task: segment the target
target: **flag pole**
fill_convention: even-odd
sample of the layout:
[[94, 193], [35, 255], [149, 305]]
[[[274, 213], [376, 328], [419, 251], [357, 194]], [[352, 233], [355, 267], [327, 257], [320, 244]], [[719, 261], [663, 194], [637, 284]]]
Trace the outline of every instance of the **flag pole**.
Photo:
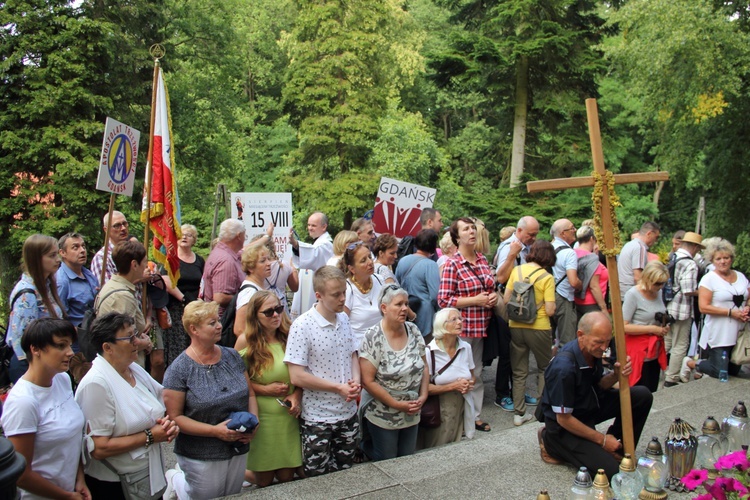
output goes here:
[[[150, 219], [151, 199], [152, 177], [153, 150], [154, 146], [154, 132], [159, 69], [160, 65], [159, 61], [165, 54], [165, 48], [160, 44], [155, 44], [150, 47], [149, 52], [154, 59], [154, 67], [152, 93], [149, 141], [149, 147], [147, 155], [146, 174], [145, 178], [146, 182], [145, 188], [146, 194], [145, 201], [145, 205], [147, 212], [147, 219], [144, 225], [144, 238], [143, 243], [148, 255], [149, 249], [149, 233]], [[148, 297], [145, 292], [142, 297], [142, 310], [146, 312]]]
[[100, 279], [100, 290], [103, 286], [105, 281], [107, 267], [109, 246], [109, 239], [112, 227], [112, 221], [115, 199], [115, 193], [111, 193], [108, 210], [107, 223], [107, 227], [105, 233], [105, 239], [103, 247], [103, 254], [102, 267]]

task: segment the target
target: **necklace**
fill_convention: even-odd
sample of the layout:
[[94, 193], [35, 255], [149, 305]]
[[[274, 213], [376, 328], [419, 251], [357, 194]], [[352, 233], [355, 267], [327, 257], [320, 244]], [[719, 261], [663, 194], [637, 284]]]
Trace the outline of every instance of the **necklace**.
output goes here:
[[[197, 359], [196, 360], [201, 366], [206, 367], [210, 371], [213, 366], [213, 364], [209, 364], [203, 363], [200, 356], [191, 344], [190, 348]], [[213, 355], [213, 349], [211, 355]]]
[[[352, 282], [358, 289], [363, 295], [367, 295], [372, 289], [373, 285], [372, 283], [372, 279], [370, 279], [369, 283], [367, 288], [365, 288], [359, 283], [354, 275], [352, 275], [351, 280]], [[371, 298], [370, 300], [370, 306], [372, 303]]]

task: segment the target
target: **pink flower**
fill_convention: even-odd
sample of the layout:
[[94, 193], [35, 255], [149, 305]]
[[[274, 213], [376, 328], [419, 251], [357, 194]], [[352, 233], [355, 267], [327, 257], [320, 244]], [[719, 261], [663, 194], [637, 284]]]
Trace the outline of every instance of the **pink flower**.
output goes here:
[[[710, 494], [712, 499], [719, 500], [727, 500], [726, 492], [721, 486], [718, 480], [714, 484], [706, 487], [707, 492]], [[724, 478], [719, 478], [720, 480]]]
[[743, 449], [720, 457], [716, 462], [716, 467], [723, 470], [732, 469], [736, 467], [741, 471], [743, 471], [750, 468], [750, 462], [747, 457], [747, 454]]
[[706, 488], [708, 492], [712, 494], [717, 500], [723, 500], [727, 499], [726, 492], [736, 492], [743, 496], [748, 494], [748, 489], [739, 481], [733, 478], [718, 477], [712, 486]]
[[697, 470], [694, 469], [680, 480], [688, 489], [688, 490], [693, 491], [707, 479], [708, 473], [706, 470]]

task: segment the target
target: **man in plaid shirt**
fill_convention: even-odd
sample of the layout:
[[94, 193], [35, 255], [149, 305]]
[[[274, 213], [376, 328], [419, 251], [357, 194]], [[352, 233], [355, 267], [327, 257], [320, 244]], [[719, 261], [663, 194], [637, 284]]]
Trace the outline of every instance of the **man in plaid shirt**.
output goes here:
[[687, 354], [690, 342], [692, 325], [694, 317], [694, 299], [698, 294], [698, 264], [693, 260], [698, 251], [703, 248], [701, 236], [693, 232], [687, 232], [683, 237], [682, 242], [675, 253], [673, 286], [674, 298], [667, 304], [667, 312], [676, 319], [665, 339], [665, 348], [670, 355], [669, 364], [666, 373], [664, 387], [671, 387], [676, 386], [679, 380], [679, 374], [682, 361]]

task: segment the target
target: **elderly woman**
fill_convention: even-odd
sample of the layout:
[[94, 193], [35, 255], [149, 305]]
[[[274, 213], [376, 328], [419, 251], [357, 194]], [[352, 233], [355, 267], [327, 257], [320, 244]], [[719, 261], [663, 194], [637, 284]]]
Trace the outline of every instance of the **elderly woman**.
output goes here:
[[582, 290], [575, 294], [574, 300], [579, 320], [586, 312], [607, 311], [605, 300], [609, 276], [606, 266], [599, 261], [597, 241], [595, 235], [594, 228], [583, 224], [576, 232], [578, 246], [574, 249], [579, 260], [579, 269], [583, 268], [586, 272], [582, 273], [586, 278], [582, 278]]
[[456, 308], [444, 308], [435, 315], [433, 329], [434, 340], [429, 344], [426, 357], [430, 375], [429, 396], [438, 395], [440, 403], [440, 426], [432, 429], [419, 428], [419, 448], [428, 448], [452, 442], [459, 442], [464, 432], [469, 439], [474, 436], [473, 420], [474, 416], [473, 401], [470, 395], [475, 379], [473, 373], [474, 366], [470, 345], [460, 339], [462, 321], [460, 313]]
[[333, 249], [334, 255], [327, 261], [326, 265], [337, 266], [348, 246], [359, 241], [359, 238], [356, 232], [347, 230], [342, 230], [337, 233], [333, 241]]
[[71, 347], [76, 338], [76, 330], [70, 322], [61, 319], [46, 318], [33, 321], [26, 326], [20, 343], [29, 363], [28, 369], [9, 391], [1, 421], [5, 436], [11, 441], [15, 450], [25, 458], [26, 466], [17, 482], [21, 499], [54, 498], [91, 499], [91, 495], [84, 480], [83, 470], [80, 463], [81, 451], [81, 439], [85, 417], [73, 398], [71, 381], [66, 372], [74, 353]]
[[263, 423], [250, 445], [247, 461], [246, 479], [261, 487], [269, 486], [275, 478], [280, 482], [291, 481], [296, 473], [302, 475], [302, 460], [299, 423], [297, 419], [301, 410], [302, 389], [294, 387], [291, 383], [287, 366], [283, 362], [290, 325], [290, 321], [276, 295], [270, 291], [259, 291], [250, 300], [248, 304], [246, 328], [236, 347], [245, 361], [252, 386], [258, 400], [259, 418]]
[[395, 277], [392, 267], [397, 258], [398, 241], [392, 234], [382, 234], [376, 239], [372, 249], [373, 254], [376, 255], [374, 272], [380, 276], [386, 284], [393, 283], [397, 285], [399, 284]]
[[514, 409], [514, 425], [519, 426], [533, 419], [533, 415], [526, 413], [527, 397], [525, 392], [529, 369], [529, 352], [533, 353], [538, 369], [538, 389], [540, 398], [544, 388], [544, 371], [549, 364], [554, 337], [550, 320], [556, 311], [554, 277], [544, 270], [555, 265], [556, 257], [555, 251], [550, 241], [536, 240], [532, 245], [526, 258], [526, 263], [515, 267], [509, 276], [504, 296], [505, 304], [509, 303], [514, 292], [514, 284], [518, 281], [525, 281], [533, 284], [534, 294], [534, 301], [537, 306], [537, 316], [531, 324], [510, 319], [509, 324], [511, 337], [510, 346], [510, 360], [513, 379], [512, 384], [512, 393]]
[[243, 270], [246, 274], [246, 278], [242, 283], [237, 294], [236, 301], [236, 312], [234, 324], [234, 332], [235, 336], [239, 337], [244, 333], [246, 321], [246, 314], [247, 304], [252, 296], [258, 291], [266, 288], [266, 284], [265, 280], [270, 277], [272, 264], [269, 250], [266, 246], [260, 245], [246, 247], [242, 253], [241, 261]]
[[91, 325], [90, 340], [97, 353], [90, 370], [83, 378], [76, 392], [76, 399], [86, 417], [86, 451], [92, 459], [86, 464], [86, 478], [94, 498], [124, 498], [120, 475], [127, 474], [137, 479], [131, 486], [140, 498], [160, 498], [166, 487], [160, 442], [172, 442], [179, 430], [174, 421], [166, 417], [163, 399], [163, 388], [136, 362], [138, 353], [133, 343], [137, 337], [133, 317], [113, 312], [98, 317]]
[[216, 345], [221, 336], [221, 325], [218, 315], [218, 303], [196, 301], [187, 305], [183, 317], [183, 323], [191, 339], [190, 346], [167, 369], [164, 381], [164, 399], [169, 418], [175, 420], [181, 429], [174, 448], [179, 468], [167, 472], [168, 488], [166, 497], [174, 490], [178, 498], [207, 499], [236, 494], [241, 491], [248, 449], [252, 434], [229, 429], [230, 415], [235, 412], [248, 412], [258, 415], [257, 403], [244, 362], [236, 350]]
[[22, 248], [23, 273], [11, 292], [9, 303], [11, 309], [6, 342], [14, 349], [10, 362], [10, 374], [11, 382], [15, 383], [28, 368], [28, 361], [21, 345], [21, 339], [26, 327], [35, 319], [47, 317], [58, 318], [64, 317], [64, 309], [58, 294], [56, 282], [56, 272], [60, 264], [57, 239], [39, 233], [26, 238]]
[[182, 236], [178, 242], [178, 252], [180, 276], [177, 283], [172, 283], [165, 271], [163, 271], [164, 279], [167, 284], [170, 297], [168, 308], [172, 322], [172, 327], [163, 331], [165, 358], [165, 364], [169, 364], [186, 349], [189, 343], [189, 338], [182, 324], [182, 316], [185, 305], [198, 299], [201, 281], [205, 265], [204, 259], [192, 250], [197, 240], [197, 230], [195, 226], [190, 224], [182, 224], [181, 229]]
[[462, 338], [471, 346], [474, 364], [475, 385], [472, 393], [475, 411], [475, 429], [485, 432], [491, 431], [489, 425], [480, 419], [484, 393], [484, 387], [481, 379], [483, 344], [492, 311], [497, 301], [498, 297], [494, 290], [495, 279], [486, 259], [483, 255], [475, 250], [477, 239], [477, 229], [472, 219], [462, 217], [452, 223], [450, 227], [451, 238], [458, 250], [452, 259], [448, 260], [441, 274], [438, 296], [438, 306], [443, 307], [453, 307], [460, 310], [463, 322]]
[[747, 302], [750, 284], [745, 276], [740, 272], [732, 269], [735, 252], [733, 245], [726, 240], [722, 239], [709, 244], [704, 252], [704, 258], [714, 266], [699, 282], [698, 301], [701, 313], [706, 316], [699, 343], [707, 358], [697, 362], [689, 357], [684, 357], [679, 378], [684, 382], [689, 382], [691, 369], [695, 368], [697, 372], [718, 378], [720, 370], [727, 370], [728, 375], [737, 375], [741, 367], [732, 363], [723, 364], [722, 357], [725, 352], [727, 361], [731, 357], [731, 352], [736, 344], [739, 331], [750, 318]]
[[437, 259], [437, 263], [440, 273], [442, 273], [443, 268], [447, 260], [453, 257], [457, 249], [457, 248], [453, 243], [449, 232], [445, 232], [439, 242], [439, 247], [442, 253], [442, 255]]
[[421, 409], [428, 395], [429, 373], [426, 369], [425, 348], [422, 336], [414, 324], [406, 323], [408, 307], [408, 293], [395, 285], [385, 285], [379, 294], [378, 303], [382, 318], [378, 324], [368, 329], [359, 352], [361, 377], [364, 389], [360, 411], [367, 428], [366, 438], [362, 441], [362, 449], [371, 460], [378, 461], [412, 454], [415, 450]]
[[360, 241], [348, 246], [338, 264], [339, 269], [343, 271], [347, 277], [346, 298], [344, 311], [349, 316], [351, 329], [355, 339], [355, 345], [359, 346], [367, 330], [380, 321], [381, 315], [377, 299], [384, 282], [381, 277], [374, 275], [374, 264], [371, 258], [370, 249]]
[[651, 261], [643, 270], [639, 283], [628, 291], [625, 295], [622, 307], [627, 355], [631, 357], [632, 371], [629, 377], [629, 385], [643, 385], [653, 392], [657, 390], [661, 370], [667, 369], [664, 337], [669, 333], [671, 321], [662, 299], [662, 290], [669, 277], [666, 267], [660, 261]]

